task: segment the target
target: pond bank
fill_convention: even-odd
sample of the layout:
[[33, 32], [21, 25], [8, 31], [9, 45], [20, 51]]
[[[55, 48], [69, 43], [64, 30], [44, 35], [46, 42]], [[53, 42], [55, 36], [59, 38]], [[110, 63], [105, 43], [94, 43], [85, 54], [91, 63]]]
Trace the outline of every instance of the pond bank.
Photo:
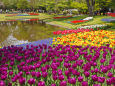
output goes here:
[[72, 29], [58, 24], [54, 24], [50, 22], [45, 22], [46, 24], [55, 26], [65, 28], [69, 30], [70, 29]]

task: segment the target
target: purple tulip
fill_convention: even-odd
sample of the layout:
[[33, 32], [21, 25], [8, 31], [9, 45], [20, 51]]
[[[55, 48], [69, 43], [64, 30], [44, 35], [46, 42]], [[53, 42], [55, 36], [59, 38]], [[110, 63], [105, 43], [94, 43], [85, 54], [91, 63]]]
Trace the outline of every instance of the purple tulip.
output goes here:
[[59, 75], [59, 80], [62, 81], [64, 80], [64, 75]]
[[92, 75], [91, 77], [93, 81], [97, 81], [98, 79], [97, 75]]
[[110, 78], [113, 84], [115, 84], [115, 77], [112, 77]]
[[108, 67], [104, 67], [100, 70], [104, 73], [106, 73], [108, 71], [107, 68]]
[[77, 66], [77, 64], [75, 62], [73, 65], [72, 63], [72, 68], [76, 68]]
[[82, 84], [82, 86], [88, 86], [88, 82], [87, 81], [83, 81]]
[[45, 86], [45, 82], [43, 81], [39, 81], [38, 84], [38, 86]]
[[67, 82], [65, 81], [61, 81], [59, 86], [67, 86]]
[[26, 75], [29, 75], [30, 73], [31, 72], [26, 72]]
[[58, 79], [58, 76], [57, 75], [53, 75], [52, 77], [54, 81]]
[[48, 73], [46, 72], [42, 72], [42, 75], [44, 78], [47, 77]]
[[9, 67], [9, 70], [12, 70], [12, 67]]
[[93, 66], [97, 66], [97, 63], [95, 62], [94, 61]]
[[107, 79], [106, 81], [107, 85], [111, 85], [112, 83], [112, 79]]
[[87, 77], [91, 76], [89, 75], [91, 74], [87, 71], [83, 73], [85, 74], [84, 75]]
[[58, 75], [62, 75], [62, 70], [60, 69], [58, 69]]
[[13, 71], [11, 71], [10, 70], [9, 75], [13, 75]]
[[23, 66], [24, 66], [25, 62], [21, 62], [20, 65]]
[[0, 81], [0, 86], [6, 86], [4, 81]]
[[108, 77], [112, 77], [113, 75], [110, 71], [107, 75]]
[[11, 82], [16, 82], [17, 79], [14, 77], [10, 79], [13, 81]]
[[68, 77], [70, 73], [67, 69], [65, 72], [66, 77], [67, 75]]
[[35, 79], [31, 78], [28, 80], [28, 82], [30, 85], [35, 84]]
[[12, 82], [11, 84], [9, 81], [8, 86], [12, 86]]
[[41, 67], [41, 71], [43, 72], [47, 72], [45, 71], [47, 70], [46, 67]]
[[14, 64], [13, 60], [11, 63], [10, 61], [10, 65], [13, 66]]
[[25, 84], [26, 79], [24, 78], [20, 78], [19, 81], [20, 85]]
[[56, 84], [51, 84], [51, 86], [56, 86]]
[[69, 69], [68, 67], [69, 72], [72, 72], [74, 70], [71, 66]]
[[105, 59], [101, 59], [100, 62], [103, 63], [107, 60]]
[[7, 79], [7, 75], [1, 75], [1, 80], [6, 80]]
[[99, 72], [99, 70], [100, 69], [96, 68], [94, 70], [95, 73]]
[[98, 82], [100, 83], [104, 83], [105, 79], [105, 77], [98, 77]]
[[36, 77], [39, 78], [41, 77], [41, 72], [36, 72]]
[[[73, 68], [72, 73], [73, 75], [77, 75], [78, 73], [78, 71], [74, 69]], [[69, 73], [70, 73], [70, 72], [69, 71]], [[79, 73], [79, 75], [80, 75], [80, 74]]]
[[70, 84], [76, 84], [76, 78], [69, 78], [68, 81]]
[[51, 66], [52, 69], [55, 70], [57, 69], [57, 67], [56, 63], [52, 63]]
[[81, 76], [79, 76], [78, 79], [79, 82], [82, 82], [83, 81], [83, 77]]
[[35, 77], [36, 76], [36, 72], [34, 71], [31, 72], [32, 77]]

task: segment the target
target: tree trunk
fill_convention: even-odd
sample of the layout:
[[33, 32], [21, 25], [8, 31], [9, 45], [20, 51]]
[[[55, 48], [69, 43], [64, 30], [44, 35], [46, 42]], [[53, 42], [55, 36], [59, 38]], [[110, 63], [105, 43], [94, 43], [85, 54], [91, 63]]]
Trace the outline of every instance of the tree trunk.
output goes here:
[[94, 1], [96, 0], [91, 0], [91, 2], [90, 4], [90, 0], [86, 0], [87, 5], [88, 7], [89, 15], [92, 16], [94, 15], [94, 3], [95, 5]]
[[91, 5], [93, 16], [94, 14], [94, 10], [95, 0], [91, 0]]

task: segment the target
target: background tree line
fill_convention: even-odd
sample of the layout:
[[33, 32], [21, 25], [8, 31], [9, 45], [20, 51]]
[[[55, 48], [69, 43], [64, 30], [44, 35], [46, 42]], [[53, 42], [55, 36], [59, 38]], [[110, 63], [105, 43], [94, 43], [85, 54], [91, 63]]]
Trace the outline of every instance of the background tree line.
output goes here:
[[45, 10], [45, 12], [49, 12], [49, 13], [53, 11], [54, 12], [59, 13], [63, 11], [63, 10], [70, 9], [78, 9], [79, 12], [85, 13], [89, 13], [90, 15], [94, 15], [95, 12], [101, 10], [105, 11], [109, 9], [107, 8], [113, 8], [111, 9], [115, 10], [115, 0], [0, 0], [0, 3], [2, 3], [0, 6], [0, 8], [7, 9], [13, 9], [17, 10], [18, 9], [23, 10], [28, 9], [32, 10], [39, 9]]

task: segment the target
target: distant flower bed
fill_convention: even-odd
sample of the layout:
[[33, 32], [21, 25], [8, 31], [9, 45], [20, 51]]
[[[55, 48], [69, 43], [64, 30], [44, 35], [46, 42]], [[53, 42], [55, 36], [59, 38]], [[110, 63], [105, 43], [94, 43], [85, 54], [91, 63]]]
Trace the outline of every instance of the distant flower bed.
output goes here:
[[111, 22], [115, 22], [115, 18], [106, 18], [102, 19], [102, 21]]
[[94, 24], [96, 25], [91, 25], [81, 26], [77, 28], [85, 28], [83, 29], [88, 28], [103, 28], [103, 29], [108, 26], [105, 24]]
[[10, 20], [6, 20], [9, 21], [38, 21], [40, 19], [34, 19], [22, 18], [24, 19], [20, 19]]
[[115, 17], [115, 13], [106, 13], [110, 16]]
[[82, 29], [70, 30], [58, 31], [53, 32], [54, 35], [56, 35], [63, 34], [61, 35], [65, 34], [76, 33], [80, 32], [84, 32], [93, 31], [93, 29], [92, 28], [88, 29], [80, 28]]
[[84, 22], [89, 21], [87, 20], [78, 20], [74, 21], [70, 21], [70, 23], [75, 23], [73, 24]]
[[88, 46], [86, 45], [93, 46], [97, 46], [98, 47], [103, 46], [107, 44], [110, 44], [110, 47], [115, 47], [115, 32], [113, 31], [98, 30], [98, 31], [83, 32], [76, 33], [65, 35], [59, 36], [53, 39], [53, 44], [58, 44], [69, 45]]
[[33, 15], [40, 15], [37, 13], [28, 13], [26, 14]]
[[93, 19], [93, 17], [86, 17], [86, 18], [79, 20], [71, 21], [68, 23], [78, 24], [79, 23], [86, 22]]
[[40, 19], [30, 19], [27, 21], [38, 21]]
[[23, 47], [10, 46], [6, 48], [0, 49], [0, 86], [73, 86], [71, 85], [78, 86], [102, 86], [102, 85], [106, 86], [110, 85], [111, 86], [115, 84], [115, 76], [114, 78], [115, 67], [114, 63], [115, 59], [115, 50], [114, 50], [107, 45], [108, 46], [102, 46], [98, 48], [95, 46], [90, 46], [92, 47], [86, 46], [87, 47], [78, 46], [72, 45], [74, 46], [65, 45], [67, 46], [59, 45], [57, 46], [53, 45], [52, 47], [44, 44], [43, 45], [33, 46], [32, 44], [30, 48], [27, 44], [26, 49], [23, 49]]
[[53, 19], [57, 19], [66, 18], [73, 17], [71, 16], [64, 16], [62, 17], [53, 17]]
[[36, 16], [40, 14], [37, 13], [21, 13], [23, 14], [18, 14], [6, 15], [10, 17], [11, 16]]
[[16, 16], [18, 14], [12, 14], [10, 15], [5, 15], [8, 16]]

